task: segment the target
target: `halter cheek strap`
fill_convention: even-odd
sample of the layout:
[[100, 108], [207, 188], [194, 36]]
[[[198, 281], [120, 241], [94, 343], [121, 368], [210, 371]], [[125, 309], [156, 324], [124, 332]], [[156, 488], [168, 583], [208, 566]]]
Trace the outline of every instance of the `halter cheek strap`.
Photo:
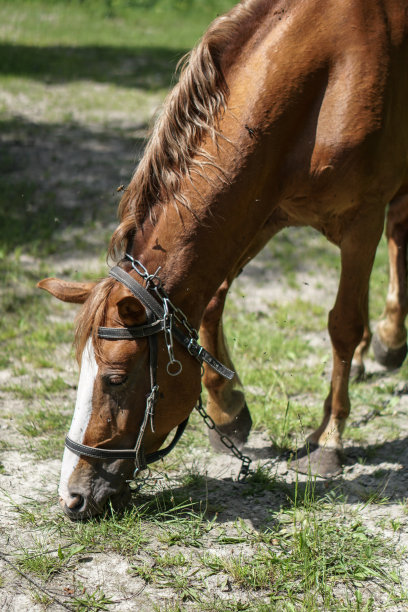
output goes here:
[[[173, 347], [173, 336], [202, 365], [203, 361], [225, 378], [231, 380], [235, 373], [217, 360], [197, 342], [198, 335], [188, 322], [182, 311], [173, 305], [156, 275], [150, 275], [141, 263], [127, 254], [127, 258], [131, 260], [133, 269], [146, 281], [146, 289], [134, 280], [132, 276], [118, 266], [111, 269], [109, 274], [128, 288], [145, 307], [147, 316], [147, 324], [120, 328], [98, 327], [98, 337], [107, 340], [133, 340], [141, 338], [149, 338], [149, 372], [151, 389], [146, 399], [146, 407], [134, 449], [105, 449], [92, 447], [73, 441], [67, 436], [65, 440], [66, 447], [77, 455], [101, 459], [133, 459], [135, 463], [134, 477], [149, 464], [167, 455], [174, 447], [180, 438], [188, 422], [188, 418], [178, 426], [174, 438], [167, 447], [147, 455], [143, 452], [143, 438], [149, 419], [152, 432], [154, 432], [154, 410], [158, 399], [157, 370], [157, 334], [164, 332], [169, 358], [167, 373], [174, 376], [182, 372], [182, 364], [174, 358]], [[186, 333], [173, 323], [173, 318], [186, 329]], [[171, 370], [175, 363], [176, 371]], [[155, 298], [150, 291], [155, 292]]]

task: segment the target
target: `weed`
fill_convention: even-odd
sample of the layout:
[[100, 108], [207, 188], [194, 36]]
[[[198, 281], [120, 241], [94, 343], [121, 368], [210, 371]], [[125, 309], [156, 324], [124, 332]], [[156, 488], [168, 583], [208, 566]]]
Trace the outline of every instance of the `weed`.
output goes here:
[[31, 598], [33, 602], [40, 605], [44, 609], [46, 609], [52, 604], [53, 600], [47, 594], [37, 590], [32, 590], [31, 593]]
[[46, 580], [52, 575], [60, 572], [62, 569], [77, 551], [70, 555], [63, 555], [60, 545], [56, 551], [50, 552], [40, 540], [34, 543], [34, 548], [27, 549], [23, 548], [19, 554], [17, 560], [17, 564], [22, 571], [32, 574]]
[[[29, 437], [37, 437], [46, 434], [55, 433], [62, 434], [67, 430], [71, 415], [64, 414], [59, 410], [44, 407], [37, 409], [29, 408], [17, 417], [18, 430], [22, 434]], [[47, 389], [55, 388], [55, 384], [47, 385]], [[61, 381], [65, 388], [67, 383]]]
[[[106, 275], [105, 252], [114, 224], [115, 186], [128, 180], [142, 151], [147, 122], [167, 91], [177, 59], [195, 42], [210, 19], [235, 1], [162, 0], [131, 2], [16, 0], [0, 4], [0, 20], [2, 72], [0, 82], [4, 95], [0, 104], [2, 149], [0, 153], [0, 293], [1, 400], [12, 405], [6, 423], [14, 437], [0, 440], [1, 451], [25, 449], [40, 460], [60, 455], [71, 412], [76, 375], [67, 370], [66, 361], [73, 363], [72, 338], [76, 307], [55, 301], [34, 288], [39, 278], [57, 274], [81, 281]], [[155, 589], [167, 588], [174, 600], [151, 608], [173, 612], [190, 609], [224, 612], [286, 610], [374, 611], [380, 605], [369, 592], [373, 587], [386, 593], [390, 602], [402, 608], [408, 600], [398, 573], [399, 554], [379, 532], [372, 533], [365, 525], [362, 511], [372, 504], [388, 503], [383, 482], [365, 494], [365, 505], [353, 512], [339, 495], [319, 497], [315, 479], [289, 486], [266, 467], [256, 469], [243, 486], [222, 480], [212, 485], [207, 476], [208, 443], [200, 420], [194, 413], [183, 439], [170, 457], [153, 471], [153, 478], [141, 494], [133, 496], [132, 505], [118, 513], [109, 507], [103, 516], [81, 523], [68, 523], [55, 507], [56, 492], [37, 499], [9, 499], [22, 532], [41, 534], [32, 544], [13, 542], [19, 568], [45, 582], [71, 570], [82, 551], [115, 555], [128, 562], [131, 573]], [[297, 446], [297, 441], [320, 420], [327, 384], [330, 347], [326, 326], [327, 312], [334, 298], [325, 280], [339, 269], [338, 251], [313, 230], [291, 228], [278, 235], [259, 257], [269, 283], [286, 277], [281, 286], [298, 291], [298, 298], [266, 299], [250, 312], [241, 296], [249, 293], [238, 278], [227, 308], [224, 326], [250, 406], [255, 430], [264, 432], [278, 453]], [[408, 364], [385, 381], [374, 377], [350, 388], [353, 410], [360, 411], [358, 425], [345, 431], [349, 438], [366, 441], [367, 431], [381, 424], [384, 435], [392, 433], [400, 398], [391, 394], [408, 376]], [[379, 247], [370, 293], [372, 316], [377, 318], [383, 306], [386, 280], [386, 252], [384, 240]], [[107, 609], [116, 602], [94, 585], [74, 594], [68, 605], [78, 611]], [[236, 520], [237, 506], [230, 504], [228, 490], [246, 508], [262, 497], [273, 503], [263, 525], [251, 524], [251, 511]], [[386, 519], [383, 527], [399, 534], [403, 526], [399, 518]], [[368, 464], [382, 448], [371, 444], [362, 463]], [[200, 459], [190, 468], [185, 461], [192, 447]], [[305, 290], [312, 283], [322, 300], [313, 300]], [[75, 258], [93, 260], [86, 270], [75, 263]], [[35, 602], [47, 607], [47, 600], [34, 593]], [[286, 498], [282, 510], [275, 499]], [[387, 473], [376, 472], [381, 482]], [[400, 512], [407, 512], [405, 499]]]
[[87, 612], [90, 610], [99, 610], [104, 611], [109, 610], [108, 606], [115, 603], [110, 597], [106, 596], [100, 587], [99, 587], [92, 592], [88, 592], [84, 587], [83, 589], [84, 593], [80, 596], [76, 596], [71, 599], [69, 603], [70, 607], [77, 612]]

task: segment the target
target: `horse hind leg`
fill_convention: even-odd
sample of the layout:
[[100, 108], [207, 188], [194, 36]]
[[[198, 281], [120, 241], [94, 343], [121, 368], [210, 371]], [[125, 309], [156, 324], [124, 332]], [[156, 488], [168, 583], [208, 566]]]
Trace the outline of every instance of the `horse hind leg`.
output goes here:
[[365, 373], [364, 359], [367, 353], [371, 343], [372, 335], [369, 323], [369, 292], [367, 292], [364, 302], [363, 310], [364, 322], [364, 329], [362, 338], [354, 353], [350, 373], [350, 379], [357, 381], [363, 380]]
[[[252, 421], [238, 375], [236, 374], [231, 381], [224, 378], [207, 365], [204, 369], [203, 382], [208, 392], [207, 411], [221, 433], [228, 436], [239, 449], [246, 443], [252, 425]], [[228, 350], [223, 330], [222, 315], [229, 286], [227, 279], [219, 288], [206, 308], [200, 329], [200, 339], [205, 348], [230, 369], [234, 369]], [[228, 452], [227, 447], [221, 441], [220, 437], [213, 429], [209, 429], [208, 434], [211, 445], [217, 452]]]
[[390, 204], [387, 219], [386, 235], [388, 243], [389, 263], [389, 284], [384, 314], [378, 324], [373, 337], [373, 349], [376, 360], [382, 365], [389, 369], [394, 369], [401, 366], [407, 354], [407, 333], [405, 325], [405, 321], [408, 311], [407, 278], [408, 211], [408, 193], [405, 192], [394, 199]]
[[362, 338], [366, 319], [366, 309], [369, 281], [377, 245], [381, 235], [383, 224], [383, 208], [379, 206], [370, 208], [345, 230], [340, 241], [341, 257], [341, 274], [339, 288], [334, 307], [330, 313], [328, 326], [333, 348], [333, 366], [330, 391], [324, 405], [324, 413], [321, 425], [309, 436], [305, 456], [298, 459], [296, 467], [299, 471], [329, 477], [337, 474], [341, 471], [342, 447], [342, 435], [350, 409], [348, 386], [352, 359], [355, 350]]

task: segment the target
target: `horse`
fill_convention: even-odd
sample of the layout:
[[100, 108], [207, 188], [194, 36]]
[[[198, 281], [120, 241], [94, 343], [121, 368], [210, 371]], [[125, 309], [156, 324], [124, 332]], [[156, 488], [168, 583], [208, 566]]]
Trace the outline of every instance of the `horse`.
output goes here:
[[408, 311], [407, 263], [408, 247], [408, 196], [403, 190], [401, 194], [397, 194], [390, 203], [386, 216], [386, 234], [389, 262], [389, 281], [385, 307], [381, 317], [372, 335], [369, 324], [368, 305], [367, 299], [365, 318], [366, 322], [362, 339], [355, 351], [352, 363], [350, 376], [357, 381], [363, 380], [365, 375], [364, 358], [371, 344], [376, 362], [390, 370], [398, 369], [403, 363], [407, 354], [407, 334], [405, 322]]
[[407, 333], [405, 325], [405, 321], [408, 311], [407, 274], [408, 220], [408, 197], [406, 193], [402, 194], [394, 198], [388, 210], [386, 232], [389, 260], [389, 284], [384, 312], [381, 319], [378, 323], [372, 341], [374, 354], [378, 362], [388, 369], [395, 369], [400, 367], [404, 361], [407, 353]]
[[[142, 158], [118, 206], [119, 223], [111, 239], [108, 254], [117, 264], [100, 283], [84, 283], [48, 278], [38, 284], [60, 300], [83, 304], [77, 319], [76, 343], [80, 374], [74, 414], [63, 457], [59, 495], [64, 512], [72, 519], [83, 519], [100, 512], [109, 498], [113, 504], [127, 495], [127, 481], [174, 445], [199, 397], [202, 380], [208, 391], [207, 413], [222, 433], [227, 433], [238, 449], [246, 440], [252, 423], [242, 386], [228, 352], [222, 326], [222, 315], [227, 292], [238, 273], [278, 231], [287, 226], [309, 225], [319, 231], [340, 248], [341, 268], [337, 297], [327, 320], [333, 355], [332, 377], [321, 424], [309, 437], [308, 465], [326, 477], [341, 471], [342, 434], [350, 411], [348, 384], [354, 352], [361, 358], [369, 341], [368, 314], [369, 279], [388, 204], [392, 211], [406, 205], [408, 194], [408, 0], [302, 0], [244, 0], [210, 26], [184, 64], [178, 82], [166, 99]], [[396, 350], [406, 341], [403, 333], [392, 337], [393, 324], [387, 317], [380, 327], [382, 344]], [[161, 448], [167, 437], [176, 426], [178, 431], [169, 448]], [[399, 257], [396, 242], [394, 260]]]

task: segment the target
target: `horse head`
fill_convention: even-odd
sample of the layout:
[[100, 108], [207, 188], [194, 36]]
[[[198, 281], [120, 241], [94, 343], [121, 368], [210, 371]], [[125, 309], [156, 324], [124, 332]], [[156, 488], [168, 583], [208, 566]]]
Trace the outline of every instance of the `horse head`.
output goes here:
[[97, 283], [68, 282], [50, 278], [40, 281], [39, 286], [61, 300], [83, 304], [77, 323], [77, 346], [80, 374], [74, 416], [66, 441], [59, 488], [60, 502], [65, 513], [72, 519], [83, 519], [100, 512], [108, 499], [116, 503], [125, 501], [129, 495], [128, 480], [149, 463], [165, 455], [174, 442], [167, 449], [159, 450], [169, 433], [178, 425], [176, 439], [180, 436], [200, 392], [200, 364], [210, 355], [196, 343], [196, 334], [162, 289], [158, 293], [159, 281], [146, 273], [145, 283], [136, 268], [126, 272], [123, 267], [115, 267], [111, 272], [112, 276]]

